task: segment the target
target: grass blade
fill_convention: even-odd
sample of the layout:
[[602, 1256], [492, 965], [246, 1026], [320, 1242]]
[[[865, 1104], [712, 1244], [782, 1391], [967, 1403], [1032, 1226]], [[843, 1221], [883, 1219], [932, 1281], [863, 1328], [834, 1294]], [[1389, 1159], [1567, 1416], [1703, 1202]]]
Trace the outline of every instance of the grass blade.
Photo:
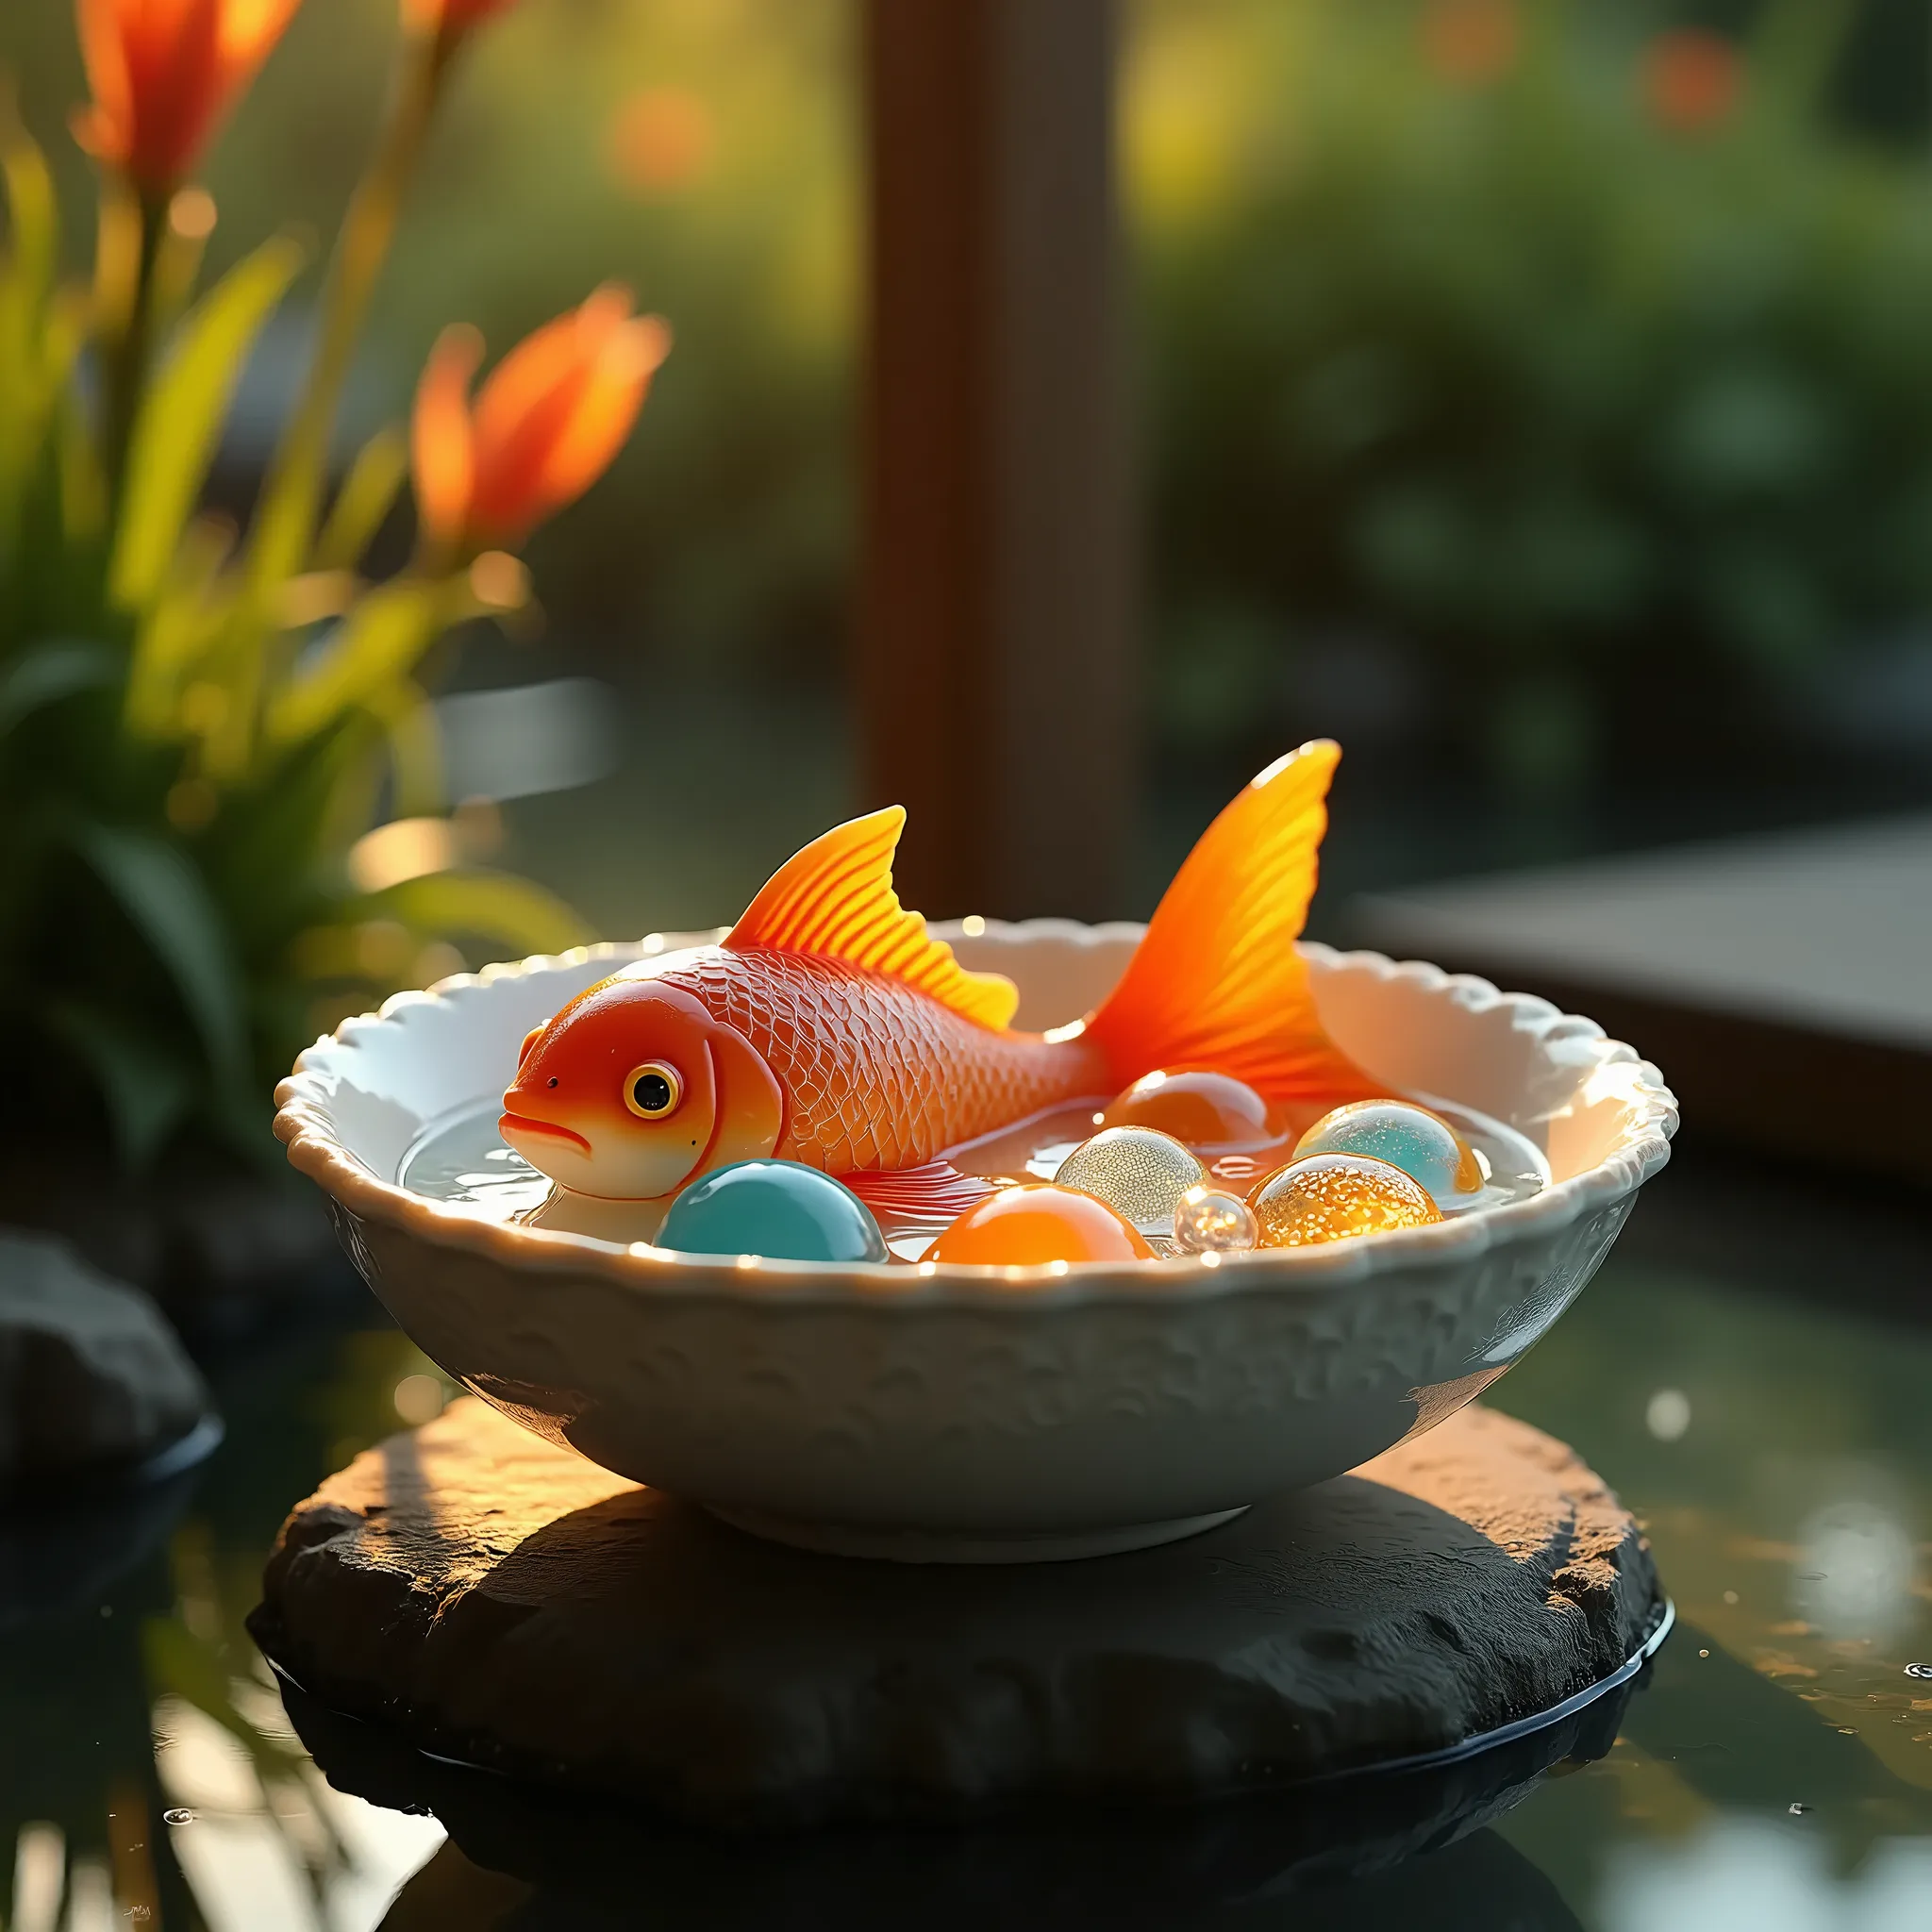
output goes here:
[[122, 608], [142, 609], [159, 592], [184, 527], [197, 502], [241, 370], [258, 333], [283, 296], [302, 264], [302, 252], [291, 241], [278, 238], [264, 243], [225, 275], [183, 321], [173, 350], [144, 397], [133, 437], [124, 502], [109, 573], [109, 594]]
[[271, 744], [285, 747], [299, 743], [332, 724], [344, 711], [369, 705], [408, 674], [450, 622], [462, 586], [405, 576], [369, 591], [343, 619], [312, 667], [302, 673], [270, 702], [265, 731]]
[[359, 451], [337, 493], [309, 565], [316, 571], [355, 570], [391, 508], [409, 466], [408, 441], [400, 429], [390, 425], [370, 439]]

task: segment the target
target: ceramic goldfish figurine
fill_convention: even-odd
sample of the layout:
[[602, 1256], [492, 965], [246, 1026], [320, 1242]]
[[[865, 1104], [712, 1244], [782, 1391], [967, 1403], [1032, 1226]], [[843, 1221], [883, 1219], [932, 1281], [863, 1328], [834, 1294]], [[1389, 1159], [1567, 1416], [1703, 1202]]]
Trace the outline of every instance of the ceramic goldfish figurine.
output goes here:
[[836, 1174], [878, 1211], [950, 1217], [988, 1191], [947, 1158], [969, 1143], [1079, 1099], [1106, 1100], [1155, 1068], [1213, 1068], [1245, 1081], [1271, 1101], [1366, 1098], [1381, 1091], [1331, 1043], [1318, 1021], [1297, 940], [1315, 883], [1327, 790], [1340, 749], [1320, 740], [1265, 769], [1217, 818], [1174, 879], [1116, 991], [1085, 1019], [1041, 1035], [1012, 1029], [1018, 991], [1005, 976], [967, 971], [892, 892], [891, 865], [905, 813], [891, 807], [834, 828], [794, 856], [765, 886], [722, 942], [636, 963], [584, 992], [526, 1038], [499, 1124], [502, 1137], [558, 1185], [538, 1221], [625, 1238], [702, 1174], [731, 1162], [777, 1155]]

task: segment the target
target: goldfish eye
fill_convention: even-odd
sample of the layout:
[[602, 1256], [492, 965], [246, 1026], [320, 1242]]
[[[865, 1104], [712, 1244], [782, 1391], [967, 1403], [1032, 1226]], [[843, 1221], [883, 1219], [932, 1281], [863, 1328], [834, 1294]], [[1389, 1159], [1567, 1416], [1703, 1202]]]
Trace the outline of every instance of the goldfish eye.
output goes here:
[[637, 1066], [625, 1075], [623, 1089], [625, 1105], [632, 1113], [645, 1120], [661, 1119], [675, 1109], [683, 1096], [683, 1080], [677, 1070], [668, 1062], [657, 1060]]

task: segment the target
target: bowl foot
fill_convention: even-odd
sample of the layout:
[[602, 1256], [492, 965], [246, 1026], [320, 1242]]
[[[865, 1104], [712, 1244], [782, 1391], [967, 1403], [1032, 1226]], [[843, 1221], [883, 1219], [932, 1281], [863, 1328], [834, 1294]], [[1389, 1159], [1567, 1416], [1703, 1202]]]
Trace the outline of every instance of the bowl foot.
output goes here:
[[1037, 1532], [1005, 1536], [972, 1532], [952, 1533], [873, 1528], [808, 1522], [757, 1510], [707, 1504], [706, 1507], [720, 1520], [758, 1538], [822, 1554], [918, 1564], [1008, 1564], [1062, 1561], [1116, 1555], [1164, 1544], [1209, 1530], [1241, 1516], [1249, 1506], [1188, 1517], [1080, 1532]]

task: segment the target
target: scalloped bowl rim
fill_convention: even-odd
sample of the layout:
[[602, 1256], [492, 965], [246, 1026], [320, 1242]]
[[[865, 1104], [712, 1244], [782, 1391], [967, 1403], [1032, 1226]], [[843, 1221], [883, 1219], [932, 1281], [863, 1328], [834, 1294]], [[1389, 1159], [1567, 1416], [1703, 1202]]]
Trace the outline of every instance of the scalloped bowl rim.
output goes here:
[[[329, 1107], [335, 1061], [374, 1028], [401, 1024], [413, 1008], [477, 995], [503, 979], [608, 961], [611, 971], [672, 948], [647, 942], [600, 943], [453, 975], [424, 991], [393, 994], [375, 1012], [348, 1018], [305, 1051], [276, 1090], [275, 1129], [291, 1162], [351, 1214], [528, 1273], [586, 1270], [655, 1295], [817, 1300], [821, 1295], [910, 1307], [1008, 1301], [1022, 1285], [1033, 1306], [1324, 1289], [1401, 1268], [1457, 1265], [1515, 1239], [1550, 1234], [1640, 1187], [1666, 1163], [1679, 1117], [1676, 1101], [1656, 1068], [1589, 1018], [1565, 1013], [1538, 995], [1503, 992], [1486, 979], [1376, 954], [1300, 942], [1309, 958], [1410, 983], [1477, 1013], [1509, 1007], [1513, 1023], [1573, 1049], [1589, 1042], [1591, 1069], [1624, 1068], [1634, 1103], [1626, 1127], [1604, 1158], [1526, 1198], [1461, 1214], [1437, 1224], [1308, 1247], [1156, 1258], [1124, 1270], [1117, 1261], [1005, 1264], [821, 1262], [755, 1257], [688, 1257], [641, 1242], [629, 1244], [501, 1221], [418, 1194], [375, 1174], [341, 1138]], [[1096, 945], [1137, 937], [1145, 927], [1125, 921], [1091, 925], [1056, 918], [985, 924], [982, 930]], [[681, 943], [704, 943], [710, 932], [676, 934]]]

